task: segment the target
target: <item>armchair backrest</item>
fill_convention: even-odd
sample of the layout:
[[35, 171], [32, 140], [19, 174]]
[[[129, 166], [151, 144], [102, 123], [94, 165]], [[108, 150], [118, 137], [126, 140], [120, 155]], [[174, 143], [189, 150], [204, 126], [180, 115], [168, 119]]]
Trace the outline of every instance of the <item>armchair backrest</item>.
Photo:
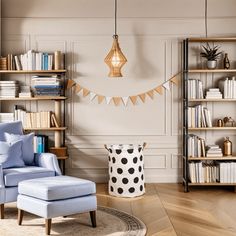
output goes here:
[[23, 134], [23, 130], [22, 123], [21, 121], [17, 121], [13, 122], [5, 123], [0, 123], [0, 141], [5, 141], [4, 133], [7, 132], [7, 133], [16, 134], [22, 135]]

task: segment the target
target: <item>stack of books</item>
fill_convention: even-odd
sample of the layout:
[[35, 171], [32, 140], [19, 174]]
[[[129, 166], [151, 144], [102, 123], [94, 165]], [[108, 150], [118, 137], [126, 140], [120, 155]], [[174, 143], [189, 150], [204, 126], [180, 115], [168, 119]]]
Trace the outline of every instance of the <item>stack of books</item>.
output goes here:
[[222, 99], [223, 97], [223, 96], [219, 88], [210, 88], [206, 93], [206, 99]]
[[198, 136], [191, 134], [188, 137], [188, 156], [191, 157], [204, 157], [206, 156], [205, 149], [205, 140], [201, 138], [198, 137]]
[[201, 80], [193, 79], [189, 79], [188, 82], [188, 98], [191, 99], [202, 99], [203, 97], [203, 85]]
[[34, 153], [41, 153], [48, 152], [48, 136], [44, 135], [35, 135], [33, 141]]
[[60, 96], [62, 87], [61, 88], [60, 81], [60, 80], [57, 75], [48, 76], [48, 75], [46, 76], [33, 76], [32, 80], [33, 82], [33, 86], [35, 94], [41, 96], [41, 95], [54, 96]]
[[24, 97], [25, 98], [33, 97], [32, 96], [31, 90], [30, 86], [21, 86], [20, 89], [19, 97], [22, 98]]
[[204, 127], [212, 127], [212, 121], [211, 112], [205, 107], [201, 105], [199, 105], [192, 107], [188, 107], [188, 126], [189, 128]]
[[235, 99], [236, 97], [236, 83], [234, 75], [232, 78], [228, 78], [228, 77], [219, 81], [219, 87], [220, 89], [223, 93], [224, 98], [227, 99]]
[[7, 58], [5, 57], [1, 57], [0, 60], [0, 70], [7, 70]]
[[18, 97], [19, 93], [19, 85], [18, 81], [0, 81], [0, 98], [13, 98]]
[[0, 123], [4, 123], [13, 122], [14, 120], [14, 113], [0, 113]]
[[209, 157], [221, 157], [223, 156], [222, 149], [218, 146], [220, 145], [208, 145], [206, 148], [206, 156]]

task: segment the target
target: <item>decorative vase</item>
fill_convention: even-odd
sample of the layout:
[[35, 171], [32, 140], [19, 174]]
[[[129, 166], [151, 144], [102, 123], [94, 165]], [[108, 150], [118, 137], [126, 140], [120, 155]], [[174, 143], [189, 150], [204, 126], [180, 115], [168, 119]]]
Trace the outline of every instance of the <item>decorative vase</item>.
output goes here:
[[207, 61], [207, 68], [210, 69], [215, 69], [217, 64], [217, 61], [215, 60], [211, 61]]

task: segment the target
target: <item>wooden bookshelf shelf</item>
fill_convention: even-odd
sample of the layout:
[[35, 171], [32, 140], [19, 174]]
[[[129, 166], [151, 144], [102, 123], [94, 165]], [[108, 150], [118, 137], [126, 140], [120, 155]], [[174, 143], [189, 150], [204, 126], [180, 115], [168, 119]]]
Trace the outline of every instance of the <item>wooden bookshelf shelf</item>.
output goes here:
[[28, 131], [63, 131], [67, 129], [67, 127], [57, 127], [59, 128], [55, 127], [50, 127], [52, 128], [26, 128], [23, 130]]
[[69, 158], [69, 156], [65, 156], [61, 157], [57, 156], [57, 159], [60, 160], [65, 160]]
[[189, 131], [204, 131], [213, 130], [217, 130], [221, 131], [222, 129], [222, 131], [227, 130], [236, 130], [236, 127], [202, 127], [198, 128], [188, 128]]
[[15, 98], [0, 98], [0, 101], [33, 101], [48, 100], [65, 100], [68, 98], [64, 96], [37, 96], [35, 97], [25, 97], [17, 98], [19, 97]]
[[189, 68], [188, 73], [236, 73], [236, 69], [190, 69]]
[[227, 160], [236, 160], [236, 156], [225, 156], [221, 157], [189, 157], [188, 160], [191, 161], [206, 160], [204, 161], [211, 160], [218, 160], [222, 161]]
[[236, 99], [190, 99], [187, 101], [192, 102], [236, 102]]
[[208, 37], [210, 38], [188, 38], [188, 41], [191, 42], [235, 42], [236, 40], [236, 38], [234, 37], [226, 37], [212, 38]]
[[187, 183], [191, 186], [236, 186], [236, 183], [221, 183], [216, 182], [212, 183]]
[[51, 74], [51, 73], [55, 74], [66, 73], [66, 70], [62, 69], [63, 70], [0, 70], [0, 74]]

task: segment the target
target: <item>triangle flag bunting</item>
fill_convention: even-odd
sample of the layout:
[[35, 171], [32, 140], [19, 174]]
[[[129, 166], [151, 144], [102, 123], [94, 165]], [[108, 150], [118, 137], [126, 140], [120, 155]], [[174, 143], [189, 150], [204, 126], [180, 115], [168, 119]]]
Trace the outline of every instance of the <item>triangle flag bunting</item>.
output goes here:
[[127, 106], [129, 98], [130, 97], [122, 97], [122, 100], [125, 106]]
[[144, 93], [139, 95], [138, 95], [142, 101], [144, 104], [145, 102], [146, 94]]
[[75, 89], [76, 93], [79, 93], [82, 89], [82, 87], [78, 84], [76, 84]]
[[74, 80], [70, 79], [68, 79], [67, 84], [67, 89], [71, 89], [76, 83]]
[[163, 85], [162, 85], [166, 90], [170, 90], [170, 81], [166, 81], [168, 82], [163, 83]]
[[86, 97], [90, 92], [88, 89], [84, 88], [83, 89], [83, 97]]
[[106, 103], [108, 106], [111, 101], [112, 97], [106, 97]]
[[90, 101], [91, 101], [98, 95], [96, 93], [92, 92], [90, 92]]
[[152, 99], [154, 98], [154, 90], [151, 90], [147, 92], [148, 96]]
[[98, 104], [101, 104], [103, 101], [105, 97], [101, 95], [98, 95]]
[[119, 105], [121, 101], [121, 97], [113, 97], [113, 101], [116, 106], [118, 106]]
[[176, 85], [178, 85], [179, 81], [178, 75], [174, 76], [170, 81], [172, 82]]
[[163, 91], [162, 86], [157, 86], [159, 87], [155, 88], [155, 91], [161, 95], [163, 94]]
[[134, 106], [135, 105], [136, 105], [137, 100], [137, 96], [130, 96], [130, 99]]

